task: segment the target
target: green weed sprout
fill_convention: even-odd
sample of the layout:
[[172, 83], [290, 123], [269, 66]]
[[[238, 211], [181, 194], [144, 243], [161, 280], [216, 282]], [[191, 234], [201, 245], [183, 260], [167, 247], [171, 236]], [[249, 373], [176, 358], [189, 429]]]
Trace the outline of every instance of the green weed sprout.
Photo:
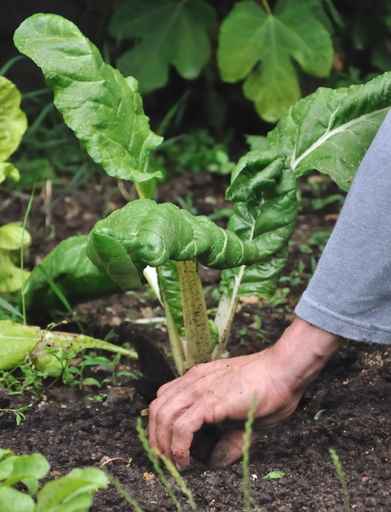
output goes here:
[[347, 477], [345, 472], [341, 461], [337, 452], [334, 448], [330, 448], [329, 451], [330, 457], [336, 471], [336, 474], [341, 485], [343, 499], [344, 505], [344, 512], [351, 512], [350, 496], [347, 483]]

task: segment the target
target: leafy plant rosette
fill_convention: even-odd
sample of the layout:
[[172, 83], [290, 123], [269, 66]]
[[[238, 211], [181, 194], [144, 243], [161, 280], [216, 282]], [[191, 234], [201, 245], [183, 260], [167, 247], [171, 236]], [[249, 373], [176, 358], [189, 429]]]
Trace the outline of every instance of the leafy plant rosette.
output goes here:
[[[94, 266], [94, 272], [124, 290], [140, 285], [143, 276], [155, 291], [165, 308], [172, 355], [179, 375], [195, 364], [224, 355], [238, 299], [245, 294], [268, 296], [272, 294], [286, 262], [288, 243], [294, 230], [299, 207], [297, 182], [300, 177], [312, 171], [328, 174], [341, 188], [347, 189], [361, 160], [391, 105], [391, 73], [386, 73], [365, 84], [335, 90], [323, 88], [293, 105], [258, 148], [243, 156], [233, 171], [226, 195], [233, 205], [233, 212], [225, 230], [204, 216], [195, 216], [169, 203], [159, 204], [153, 198], [154, 187], [161, 174], [151, 163], [151, 156], [162, 140], [150, 128], [134, 78], [122, 76], [119, 71], [104, 62], [97, 48], [70, 22], [56, 15], [37, 14], [23, 22], [14, 35], [16, 47], [40, 67], [54, 93], [54, 103], [93, 159], [113, 177], [134, 181], [140, 197], [98, 222], [83, 242], [84, 249], [79, 251], [80, 266], [89, 258]], [[81, 272], [75, 279], [76, 267], [59, 269], [49, 264], [50, 255], [33, 272], [25, 288], [27, 304], [35, 303], [37, 295], [43, 301], [44, 279], [60, 286], [66, 296], [71, 283], [83, 278]], [[215, 319], [209, 320], [197, 268], [199, 264], [223, 270], [220, 286], [221, 298]], [[99, 294], [99, 285], [92, 287], [94, 298]], [[80, 299], [88, 299], [88, 289]], [[61, 258], [61, 250], [57, 247], [57, 257]], [[109, 292], [103, 286], [101, 294]]]
[[109, 484], [108, 478], [103, 471], [93, 468], [74, 469], [68, 474], [50, 482], [41, 487], [39, 481], [48, 475], [50, 467], [45, 457], [38, 453], [34, 453], [30, 455], [16, 455], [10, 450], [0, 448], [0, 511], [6, 512], [88, 512], [92, 505], [94, 494], [99, 490], [107, 488]]

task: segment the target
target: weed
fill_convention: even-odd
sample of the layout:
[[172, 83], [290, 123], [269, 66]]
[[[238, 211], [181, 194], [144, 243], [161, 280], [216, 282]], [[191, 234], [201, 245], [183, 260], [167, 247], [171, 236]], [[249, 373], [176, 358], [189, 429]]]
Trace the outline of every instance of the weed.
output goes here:
[[341, 485], [343, 498], [344, 508], [344, 512], [350, 512], [351, 508], [350, 497], [347, 482], [347, 477], [338, 454], [335, 449], [331, 448], [329, 452], [331, 460], [335, 468], [337, 477]]

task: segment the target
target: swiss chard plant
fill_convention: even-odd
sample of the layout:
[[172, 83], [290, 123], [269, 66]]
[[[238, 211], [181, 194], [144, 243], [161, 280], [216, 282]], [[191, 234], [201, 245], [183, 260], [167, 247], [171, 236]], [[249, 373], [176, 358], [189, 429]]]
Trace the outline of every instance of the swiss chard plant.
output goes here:
[[109, 479], [103, 471], [93, 468], [74, 469], [70, 473], [55, 480], [50, 481], [41, 487], [40, 481], [47, 476], [50, 468], [49, 464], [45, 457], [38, 453], [27, 455], [17, 455], [7, 449], [0, 449], [0, 511], [5, 512], [88, 512], [93, 502], [93, 497], [97, 491], [107, 488], [109, 484]]
[[[237, 303], [241, 295], [271, 296], [286, 262], [289, 241], [294, 230], [300, 205], [298, 190], [298, 179], [314, 170], [327, 174], [343, 189], [347, 189], [362, 158], [391, 105], [391, 73], [386, 73], [362, 85], [334, 90], [324, 88], [295, 103], [257, 148], [242, 157], [233, 171], [226, 196], [232, 203], [232, 213], [226, 230], [205, 217], [194, 215], [169, 203], [158, 204], [153, 196], [162, 173], [152, 162], [152, 154], [163, 140], [152, 131], [144, 111], [136, 80], [121, 73], [103, 61], [98, 49], [72, 23], [61, 17], [49, 14], [37, 14], [23, 22], [14, 35], [16, 47], [40, 67], [54, 93], [54, 103], [93, 159], [112, 177], [133, 181], [140, 197], [98, 222], [87, 237], [63, 243], [34, 270], [25, 288], [27, 304], [35, 304], [38, 298], [49, 306], [55, 299], [51, 293], [55, 285], [72, 301], [83, 300], [120, 289], [129, 290], [147, 280], [165, 308], [171, 350], [177, 373], [181, 374], [195, 364], [225, 355]], [[220, 288], [221, 299], [214, 319], [209, 319], [198, 271], [199, 264], [222, 270]], [[82, 285], [85, 268], [90, 278]], [[67, 260], [65, 255], [73, 250], [75, 255]]]

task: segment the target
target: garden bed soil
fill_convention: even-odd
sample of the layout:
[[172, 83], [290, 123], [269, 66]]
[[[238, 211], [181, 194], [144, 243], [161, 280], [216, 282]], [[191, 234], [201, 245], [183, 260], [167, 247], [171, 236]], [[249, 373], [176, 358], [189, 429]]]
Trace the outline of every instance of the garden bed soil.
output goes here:
[[[391, 511], [391, 350], [383, 347], [347, 342], [318, 379], [307, 391], [296, 414], [284, 424], [266, 430], [257, 428], [251, 454], [250, 475], [254, 502], [264, 511], [343, 511], [341, 487], [329, 455], [329, 448], [335, 448], [344, 467], [353, 511]], [[12, 449], [19, 453], [39, 451], [47, 457], [51, 465], [51, 478], [57, 477], [76, 467], [91, 465], [104, 468], [114, 475], [147, 512], [175, 511], [153, 471], [135, 433], [136, 418], [146, 405], [128, 381], [122, 385], [113, 385], [97, 391], [80, 391], [51, 382], [39, 398], [29, 395], [12, 397], [0, 392], [0, 408], [11, 408], [28, 403], [33, 404], [24, 422], [17, 428], [12, 414], [0, 413], [0, 447]], [[65, 237], [89, 229], [98, 217], [125, 202], [116, 190], [108, 190], [102, 181], [95, 186], [95, 194], [77, 191], [68, 196], [55, 197], [50, 225], [45, 229], [41, 198], [35, 199], [30, 225], [34, 242], [30, 255], [30, 263], [37, 263], [48, 250]], [[259, 350], [276, 340], [289, 321], [292, 307], [305, 283], [298, 283], [287, 303], [272, 308], [260, 301], [247, 301], [242, 303], [231, 341], [232, 353], [239, 354]], [[118, 296], [79, 307], [79, 316], [88, 334], [104, 336], [109, 330], [114, 330], [122, 341], [129, 341], [139, 333], [141, 328], [125, 321], [141, 315], [147, 317], [161, 314], [158, 304], [147, 295], [133, 294], [127, 296]], [[200, 511], [236, 512], [242, 510], [241, 467], [239, 463], [225, 469], [212, 469], [195, 462], [184, 474]], [[181, 186], [196, 192], [194, 205], [203, 212], [224, 204], [220, 191], [223, 187], [213, 178], [184, 179]], [[293, 269], [297, 263], [297, 247], [315, 227], [330, 227], [336, 216], [301, 216], [289, 266]], [[92, 511], [97, 512], [124, 512], [131, 509], [112, 487], [96, 496]], [[13, 202], [12, 208], [0, 211], [1, 223], [21, 218], [26, 202], [25, 196]], [[165, 329], [146, 327], [142, 334], [165, 344]], [[286, 475], [276, 480], [263, 479], [267, 474], [278, 469]], [[173, 199], [178, 192], [166, 187], [164, 199]], [[205, 276], [212, 286], [217, 276], [212, 272]], [[183, 510], [191, 510], [183, 499]], [[9, 196], [1, 196], [2, 204]], [[262, 318], [261, 327], [257, 318]]]

